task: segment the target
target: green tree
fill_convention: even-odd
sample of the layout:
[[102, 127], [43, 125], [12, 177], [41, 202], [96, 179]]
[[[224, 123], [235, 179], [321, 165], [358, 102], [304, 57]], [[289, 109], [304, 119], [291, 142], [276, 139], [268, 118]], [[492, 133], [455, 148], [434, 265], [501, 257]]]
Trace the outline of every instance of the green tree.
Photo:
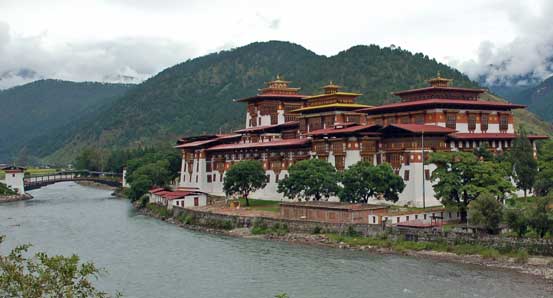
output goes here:
[[493, 234], [497, 234], [499, 231], [499, 225], [501, 221], [503, 214], [503, 207], [494, 196], [488, 193], [481, 193], [475, 200], [471, 201], [468, 207], [470, 222], [471, 224], [479, 226], [485, 229], [488, 233]]
[[547, 196], [553, 189], [553, 163], [542, 163], [539, 172], [537, 173], [533, 188], [536, 195], [541, 196]]
[[287, 197], [293, 199], [295, 198], [307, 200], [312, 199], [318, 201], [325, 197], [337, 194], [340, 189], [338, 185], [338, 175], [334, 166], [325, 160], [317, 159], [301, 160], [293, 165], [289, 168], [289, 176], [283, 179], [279, 182], [277, 191]]
[[246, 200], [246, 206], [249, 206], [249, 197], [250, 193], [265, 187], [267, 183], [267, 176], [265, 175], [265, 171], [261, 162], [252, 160], [245, 160], [232, 165], [231, 167], [225, 175], [223, 189], [227, 195], [239, 194], [241, 196]]
[[[97, 279], [101, 271], [91, 262], [81, 263], [79, 257], [75, 255], [69, 257], [61, 256], [48, 256], [46, 253], [40, 252], [30, 257], [26, 256], [31, 245], [20, 245], [15, 248], [7, 255], [0, 254], [0, 297], [23, 297], [27, 298], [60, 297], [101, 298], [111, 297], [107, 294], [96, 289], [92, 283], [92, 279]], [[5, 236], [0, 236], [0, 245], [4, 240]]]
[[370, 163], [361, 161], [350, 167], [343, 173], [341, 181], [343, 185], [343, 188], [339, 195], [341, 200], [353, 203], [366, 203], [370, 197], [383, 197], [385, 200], [395, 202], [398, 200], [398, 194], [402, 192], [405, 186], [402, 178], [395, 174], [390, 165], [386, 163], [375, 166]]
[[529, 220], [526, 214], [525, 210], [518, 209], [514, 208], [504, 209], [504, 221], [511, 230], [517, 233], [518, 236], [521, 237], [525, 235], [528, 230], [528, 222]]
[[149, 177], [144, 175], [140, 175], [140, 176], [135, 177], [134, 181], [130, 184], [130, 188], [128, 194], [129, 198], [131, 201], [135, 201], [139, 199], [149, 191], [154, 185], [152, 181]]
[[466, 221], [467, 208], [468, 204], [475, 199], [482, 193], [488, 193], [499, 200], [504, 200], [505, 196], [515, 190], [503, 168], [499, 165], [493, 162], [479, 161], [475, 155], [471, 153], [461, 152], [440, 152], [438, 153], [432, 153], [429, 162], [437, 166], [432, 175], [432, 181], [435, 182], [434, 188], [436, 195], [445, 206], [454, 206], [459, 209], [462, 221]]
[[474, 148], [473, 152], [478, 158], [478, 159], [486, 161], [492, 161], [494, 158], [493, 154], [488, 150], [488, 146], [486, 142], [482, 142], [479, 147], [475, 148]]
[[537, 173], [537, 162], [533, 155], [533, 147], [526, 134], [525, 130], [521, 128], [518, 136], [513, 143], [510, 153], [511, 162], [513, 167], [512, 174], [518, 188], [522, 189], [524, 192], [524, 197], [527, 198], [527, 191], [532, 189]]
[[551, 209], [552, 199], [549, 197], [536, 197], [533, 205], [529, 211], [529, 225], [542, 239], [546, 234], [547, 232], [553, 230], [553, 213]]
[[142, 176], [148, 177], [154, 185], [160, 186], [164, 186], [170, 182], [173, 177], [169, 168], [169, 162], [166, 160], [160, 160], [155, 162], [146, 164], [138, 168], [129, 175], [128, 181], [132, 185], [135, 179]]

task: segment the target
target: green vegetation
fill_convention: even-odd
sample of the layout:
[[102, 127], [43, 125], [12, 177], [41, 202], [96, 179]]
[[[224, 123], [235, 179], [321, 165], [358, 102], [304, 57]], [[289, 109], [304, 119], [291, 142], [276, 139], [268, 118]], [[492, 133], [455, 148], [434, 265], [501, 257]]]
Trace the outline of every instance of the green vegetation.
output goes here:
[[[124, 148], [159, 142], [173, 141], [179, 136], [233, 130], [242, 126], [245, 110], [244, 105], [234, 103], [232, 99], [254, 95], [257, 89], [278, 74], [282, 74], [296, 86], [301, 87], [304, 94], [320, 93], [320, 87], [332, 80], [345, 86], [345, 90], [362, 93], [359, 102], [372, 105], [399, 100], [391, 97], [389, 92], [425, 86], [425, 80], [435, 76], [438, 70], [445, 77], [452, 78], [458, 87], [478, 87], [467, 76], [420, 53], [415, 54], [398, 47], [356, 46], [331, 57], [320, 56], [298, 45], [285, 42], [273, 41], [253, 43], [243, 47], [199, 57], [171, 67], [132, 89], [116, 101], [99, 111], [97, 117], [86, 118], [74, 124], [75, 128], [58, 134], [56, 139], [43, 145], [41, 139], [35, 142], [38, 150], [48, 156], [48, 160], [60, 160], [71, 158], [84, 147], [99, 143], [104, 148]], [[546, 125], [533, 117], [533, 127], [524, 121], [526, 127], [534, 133], [534, 128], [544, 130]]]
[[553, 105], [550, 103], [553, 102], [553, 77], [551, 77], [536, 86], [524, 89], [516, 93], [509, 97], [513, 102], [521, 104], [528, 105], [528, 109], [541, 117], [545, 120], [551, 122], [553, 119]]
[[0, 195], [15, 195], [16, 193], [5, 185], [6, 184], [0, 183]]
[[274, 225], [270, 226], [267, 224], [262, 220], [256, 220], [253, 224], [251, 231], [252, 234], [255, 235], [269, 234], [282, 236], [287, 234], [288, 232], [288, 226], [285, 224], [275, 223]]
[[[96, 110], [102, 106], [108, 105], [114, 102], [116, 98], [124, 94], [132, 85], [85, 82], [80, 83], [56, 80], [42, 80], [5, 90], [0, 90], [0, 110], [9, 112], [4, 114], [0, 118], [0, 162], [17, 161], [18, 165], [26, 166], [39, 163], [37, 158], [51, 152], [52, 148], [58, 146], [65, 140], [64, 136], [72, 130], [75, 122], [94, 115]], [[41, 138], [40, 147], [33, 141], [37, 138]]]
[[[34, 256], [27, 256], [31, 245], [19, 245], [7, 254], [0, 254], [0, 297], [23, 297], [30, 298], [53, 297], [74, 297], [107, 298], [111, 296], [96, 289], [91, 281], [97, 279], [102, 271], [91, 262], [81, 263], [79, 257], [75, 255], [69, 257], [61, 256], [50, 256], [43, 252], [36, 253]], [[4, 242], [4, 236], [0, 236], [0, 245]]]
[[375, 166], [370, 163], [361, 161], [345, 170], [342, 176], [341, 181], [343, 185], [343, 189], [339, 194], [341, 201], [356, 203], [366, 203], [370, 197], [383, 197], [385, 200], [395, 202], [399, 199], [398, 194], [402, 192], [405, 186], [402, 178], [395, 174], [390, 165], [386, 163]]
[[488, 193], [481, 193], [475, 200], [471, 201], [468, 207], [469, 211], [470, 223], [481, 227], [485, 229], [488, 233], [493, 234], [497, 234], [499, 231], [499, 225], [502, 219], [503, 213], [503, 207], [501, 203], [492, 195]]
[[[249, 208], [252, 210], [256, 210], [274, 212], [280, 212], [280, 201], [263, 200], [255, 199], [249, 199]], [[246, 200], [244, 198], [240, 198], [239, 201], [241, 206], [245, 205], [246, 204]]]
[[172, 213], [166, 208], [168, 207], [163, 206], [153, 203], [147, 203], [146, 206], [147, 209], [154, 214], [162, 218], [168, 218], [172, 216]]
[[284, 194], [284, 196], [293, 199], [308, 200], [312, 199], [318, 201], [324, 197], [327, 198], [338, 193], [340, 189], [338, 185], [339, 177], [334, 166], [325, 160], [315, 159], [303, 160], [293, 164], [289, 169], [289, 176], [279, 181], [277, 191]]
[[230, 195], [238, 194], [245, 199], [246, 206], [249, 206], [249, 201], [248, 197], [250, 193], [265, 187], [267, 183], [267, 176], [265, 175], [265, 171], [261, 162], [252, 160], [245, 160], [232, 165], [225, 175], [223, 189], [227, 196]]
[[460, 152], [441, 152], [439, 153], [432, 153], [429, 162], [436, 164], [437, 168], [432, 174], [432, 180], [435, 184], [434, 188], [436, 195], [445, 206], [457, 207], [460, 212], [462, 221], [466, 221], [467, 208], [470, 202], [477, 198], [480, 194], [487, 193], [493, 196], [498, 200], [504, 200], [508, 194], [515, 190], [510, 181], [508, 173], [500, 163], [483, 161], [479, 161], [477, 157], [472, 153]]
[[526, 250], [516, 250], [507, 248], [500, 250], [481, 245], [464, 243], [455, 244], [451, 244], [444, 242], [419, 242], [403, 240], [397, 240], [389, 239], [386, 234], [373, 237], [366, 237], [335, 234], [326, 234], [333, 241], [339, 243], [344, 243], [353, 247], [366, 246], [373, 246], [377, 247], [388, 248], [398, 252], [410, 251], [421, 251], [425, 250], [429, 251], [448, 252], [454, 253], [458, 255], [479, 255], [484, 258], [493, 259], [512, 257], [518, 262], [525, 262], [528, 258], [528, 254]]
[[519, 136], [514, 140], [513, 145], [509, 153], [512, 166], [512, 175], [518, 188], [524, 190], [524, 196], [527, 197], [527, 191], [532, 189], [535, 182], [535, 178], [537, 174], [538, 166], [537, 162], [534, 158], [533, 153], [533, 147], [526, 134], [525, 130], [522, 129], [518, 132]]

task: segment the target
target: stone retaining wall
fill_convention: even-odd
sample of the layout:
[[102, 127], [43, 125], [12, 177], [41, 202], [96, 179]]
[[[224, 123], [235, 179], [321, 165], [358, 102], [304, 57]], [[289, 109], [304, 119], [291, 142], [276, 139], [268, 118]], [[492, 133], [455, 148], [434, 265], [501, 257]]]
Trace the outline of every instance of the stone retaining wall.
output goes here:
[[504, 237], [496, 235], [481, 234], [475, 233], [449, 232], [419, 230], [399, 228], [393, 227], [386, 230], [388, 234], [393, 239], [402, 239], [414, 241], [418, 241], [435, 242], [444, 241], [450, 244], [471, 244], [480, 245], [493, 248], [500, 250], [513, 250], [526, 249], [529, 254], [549, 256], [553, 256], [553, 240], [547, 239], [523, 238]]
[[183, 208], [181, 207], [173, 207], [173, 216], [178, 216], [183, 212], [196, 218], [200, 224], [206, 224], [210, 221], [230, 221], [236, 227], [251, 227], [256, 221], [260, 222], [261, 221], [269, 227], [273, 226], [277, 224], [281, 225], [285, 224], [290, 232], [305, 233], [312, 233], [318, 230], [322, 233], [341, 233], [353, 230], [365, 236], [374, 236], [383, 231], [382, 227], [378, 225], [356, 224], [340, 224], [309, 221], [285, 219], [279, 219], [264, 217], [254, 217], [222, 214]]

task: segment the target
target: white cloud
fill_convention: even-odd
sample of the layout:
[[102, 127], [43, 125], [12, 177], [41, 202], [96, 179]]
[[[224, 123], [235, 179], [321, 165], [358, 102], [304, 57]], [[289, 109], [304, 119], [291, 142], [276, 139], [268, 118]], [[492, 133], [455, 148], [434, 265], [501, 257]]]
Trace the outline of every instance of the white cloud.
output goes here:
[[503, 44], [499, 44], [489, 40], [482, 41], [477, 52], [477, 58], [456, 64], [473, 79], [484, 79], [489, 85], [500, 84], [525, 84], [542, 80], [553, 73], [553, 24], [551, 20], [553, 13], [553, 2], [548, 1], [510, 2], [496, 8], [505, 12], [516, 29], [516, 37], [510, 42]]
[[[517, 1], [481, 0], [448, 1], [438, 0], [419, 1], [403, 0], [378, 1], [344, 0], [338, 2], [329, 0], [311, 1], [283, 0], [279, 1], [249, 0], [224, 1], [220, 0], [109, 0], [87, 1], [53, 0], [48, 1], [18, 0], [0, 0], [0, 30], [0, 74], [24, 68], [35, 70], [38, 76], [74, 80], [119, 81], [133, 77], [140, 81], [167, 67], [193, 57], [258, 41], [285, 40], [300, 44], [319, 54], [332, 55], [357, 44], [397, 45], [414, 52], [422, 52], [443, 62], [458, 66], [473, 77], [488, 76], [490, 80], [502, 80], [507, 77], [531, 71], [538, 78], [552, 71], [544, 62], [551, 51], [551, 28], [546, 15], [552, 15], [552, 4], [544, 0]], [[17, 79], [0, 81], [0, 88], [13, 85]], [[503, 66], [490, 69], [489, 64]]]

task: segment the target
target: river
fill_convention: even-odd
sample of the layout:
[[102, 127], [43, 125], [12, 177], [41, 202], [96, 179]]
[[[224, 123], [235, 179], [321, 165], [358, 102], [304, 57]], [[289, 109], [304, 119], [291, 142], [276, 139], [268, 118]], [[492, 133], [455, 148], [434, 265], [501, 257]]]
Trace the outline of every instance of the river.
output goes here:
[[284, 291], [292, 298], [401, 297], [551, 297], [542, 282], [526, 275], [474, 266], [407, 257], [382, 255], [325, 248], [311, 247], [259, 240], [226, 237], [190, 231], [134, 212], [128, 201], [110, 197], [110, 191], [82, 186], [71, 182], [56, 184], [30, 192], [35, 198], [31, 200], [0, 205], [0, 233], [8, 236], [3, 252], [17, 244], [32, 243], [35, 251], [42, 250], [52, 254], [77, 254], [85, 261], [91, 260], [107, 271], [98, 282], [99, 288], [112, 292], [119, 290], [127, 297], [251, 298], [269, 298]]

